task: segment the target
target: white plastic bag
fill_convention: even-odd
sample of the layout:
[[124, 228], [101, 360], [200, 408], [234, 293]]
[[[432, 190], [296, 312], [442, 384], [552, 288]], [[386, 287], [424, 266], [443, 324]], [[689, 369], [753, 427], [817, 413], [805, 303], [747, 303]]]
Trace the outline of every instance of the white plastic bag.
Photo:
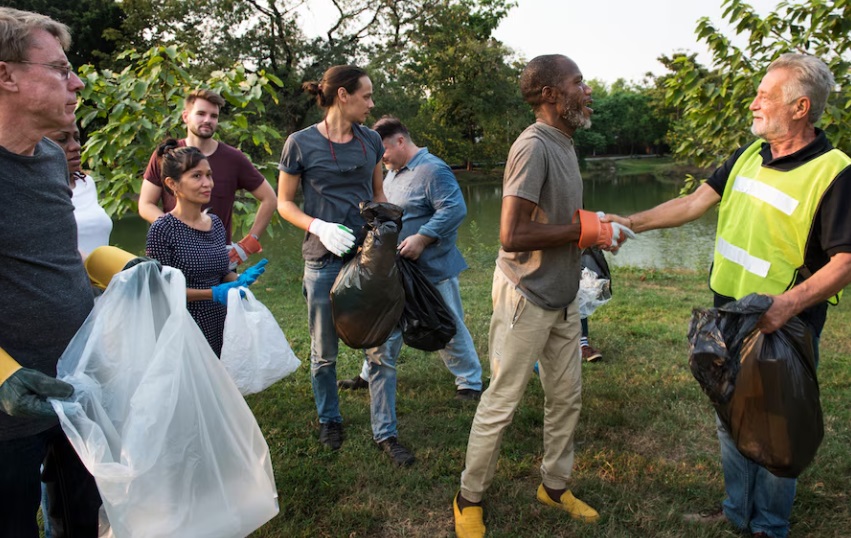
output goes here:
[[58, 377], [76, 387], [69, 401], [51, 400], [66, 435], [97, 483], [112, 532], [116, 538], [169, 537], [245, 537], [278, 513], [277, 495], [268, 447], [251, 412], [186, 308], [185, 279], [180, 271], [164, 266], [161, 275], [153, 264], [142, 264], [116, 275], [58, 362]]
[[600, 278], [596, 273], [588, 268], [583, 267], [581, 275], [580, 284], [578, 292], [579, 299], [580, 317], [585, 318], [593, 314], [596, 309], [611, 300], [610, 280], [604, 278]]
[[[261, 391], [294, 372], [300, 364], [272, 313], [258, 300], [248, 288], [234, 288], [228, 291], [228, 302], [221, 355], [221, 362], [243, 395], [253, 394]], [[240, 290], [244, 293], [245, 297], [240, 298]]]

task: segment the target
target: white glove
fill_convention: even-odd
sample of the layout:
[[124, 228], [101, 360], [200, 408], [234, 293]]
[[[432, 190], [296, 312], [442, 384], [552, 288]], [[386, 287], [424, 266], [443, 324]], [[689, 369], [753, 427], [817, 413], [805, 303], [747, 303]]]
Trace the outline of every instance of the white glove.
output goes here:
[[342, 256], [350, 251], [355, 241], [353, 231], [344, 225], [336, 223], [329, 223], [316, 218], [310, 223], [308, 231], [317, 236], [318, 236], [323, 245], [332, 253], [338, 256]]
[[[622, 243], [626, 241], [626, 239], [635, 239], [636, 237], [635, 233], [628, 227], [615, 222], [611, 222], [612, 230], [612, 240], [611, 247], [615, 248], [619, 248]], [[602, 219], [605, 215], [603, 211], [598, 211], [597, 216]]]

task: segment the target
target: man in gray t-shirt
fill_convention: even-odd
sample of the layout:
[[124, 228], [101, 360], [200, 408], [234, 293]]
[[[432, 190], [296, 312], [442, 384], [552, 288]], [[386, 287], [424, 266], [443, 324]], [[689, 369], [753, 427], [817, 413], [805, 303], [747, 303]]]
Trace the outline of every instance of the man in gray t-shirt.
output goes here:
[[500, 229], [500, 247], [493, 283], [493, 311], [489, 339], [491, 381], [480, 402], [471, 429], [460, 490], [453, 503], [456, 533], [459, 538], [482, 537], [485, 531], [481, 501], [492, 480], [503, 432], [513, 417], [537, 360], [547, 404], [544, 415], [544, 454], [541, 468], [542, 480], [536, 498], [544, 505], [559, 508], [574, 518], [593, 523], [600, 517], [594, 509], [573, 496], [567, 485], [573, 466], [573, 437], [581, 406], [580, 316], [576, 295], [579, 284], [581, 248], [595, 245], [609, 250], [617, 248], [629, 232], [618, 224], [601, 223], [596, 214], [582, 210], [582, 184], [572, 136], [577, 129], [590, 126], [590, 90], [576, 64], [564, 55], [550, 55], [534, 58], [522, 72], [520, 84], [524, 99], [532, 106], [537, 120], [514, 141], [506, 163]]

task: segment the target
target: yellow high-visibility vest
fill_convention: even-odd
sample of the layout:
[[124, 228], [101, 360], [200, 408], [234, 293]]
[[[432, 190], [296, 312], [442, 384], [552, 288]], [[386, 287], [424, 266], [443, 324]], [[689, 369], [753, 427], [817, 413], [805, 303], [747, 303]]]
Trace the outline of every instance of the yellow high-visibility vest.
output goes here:
[[[851, 164], [851, 159], [839, 150], [833, 149], [789, 171], [784, 171], [763, 167], [760, 152], [763, 141], [759, 139], [746, 149], [733, 166], [726, 184], [719, 213], [713, 264], [709, 287], [718, 294], [739, 299], [751, 293], [780, 294], [792, 287], [802, 266], [815, 215], [825, 193], [839, 173]], [[830, 300], [834, 304], [840, 299], [838, 295]]]

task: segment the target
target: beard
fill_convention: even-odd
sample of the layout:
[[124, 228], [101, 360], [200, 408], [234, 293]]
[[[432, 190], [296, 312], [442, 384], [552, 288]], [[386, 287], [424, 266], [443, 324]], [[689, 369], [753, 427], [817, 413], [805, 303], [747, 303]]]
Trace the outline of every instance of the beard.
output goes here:
[[562, 116], [562, 117], [572, 129], [587, 129], [591, 127], [592, 123], [591, 118], [585, 116], [582, 110], [582, 105], [579, 105], [580, 108], [572, 107], [566, 109]]
[[216, 129], [207, 127], [207, 129], [203, 131], [197, 128], [189, 128], [190, 132], [197, 137], [203, 139], [208, 139], [212, 138], [215, 133]]
[[764, 118], [760, 121], [754, 120], [752, 121], [751, 132], [756, 136], [768, 140], [774, 136], [783, 134], [788, 130], [786, 126], [782, 124], [775, 118], [767, 119]]

